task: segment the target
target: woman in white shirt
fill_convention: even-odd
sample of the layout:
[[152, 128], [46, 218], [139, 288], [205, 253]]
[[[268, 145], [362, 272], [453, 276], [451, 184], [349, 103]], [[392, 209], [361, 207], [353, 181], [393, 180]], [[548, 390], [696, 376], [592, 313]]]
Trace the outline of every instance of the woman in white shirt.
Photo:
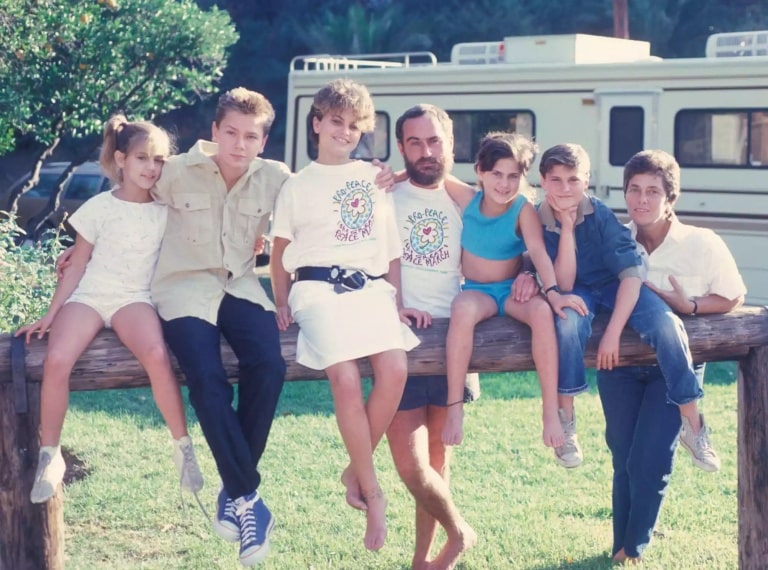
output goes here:
[[[618, 562], [637, 562], [650, 541], [672, 470], [673, 456], [678, 440], [693, 452], [695, 465], [711, 472], [719, 468], [719, 460], [709, 444], [709, 430], [701, 416], [701, 428], [697, 434], [687, 425], [682, 425], [678, 407], [667, 402], [665, 381], [657, 365], [597, 371], [598, 387], [606, 420], [606, 440], [613, 457], [613, 561]], [[727, 312], [743, 304], [746, 289], [733, 258], [723, 240], [711, 230], [681, 223], [672, 210], [680, 192], [680, 168], [673, 156], [659, 150], [647, 150], [634, 155], [624, 167], [624, 188], [631, 229], [647, 271], [646, 285], [658, 294], [677, 314], [686, 315]], [[695, 368], [703, 381], [704, 363]], [[699, 463], [695, 456], [704, 458]]]

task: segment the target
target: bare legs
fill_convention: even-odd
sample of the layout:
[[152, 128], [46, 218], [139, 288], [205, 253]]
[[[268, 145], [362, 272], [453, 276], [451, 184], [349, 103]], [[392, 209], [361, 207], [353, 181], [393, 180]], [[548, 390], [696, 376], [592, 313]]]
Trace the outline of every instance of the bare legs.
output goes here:
[[[551, 308], [542, 297], [536, 296], [525, 302], [517, 302], [510, 296], [505, 300], [504, 309], [506, 314], [529, 326], [532, 332], [532, 354], [541, 386], [543, 411], [542, 416], [543, 427], [542, 438], [545, 446], [558, 447], [564, 443], [564, 433], [558, 417], [558, 353], [556, 335]], [[454, 299], [447, 339], [447, 365], [449, 388], [449, 399], [452, 403], [451, 386], [463, 385], [468, 368], [473, 346], [473, 334], [476, 324], [497, 314], [496, 302], [488, 295], [477, 291], [464, 291]], [[460, 429], [463, 413], [460, 405], [448, 409], [444, 433], [458, 432], [463, 435]]]
[[[446, 416], [446, 407], [429, 406], [397, 413], [387, 432], [389, 444], [398, 473], [416, 500], [416, 539], [412, 566], [413, 570], [442, 570], [453, 568], [460, 558], [461, 554], [476, 544], [477, 536], [461, 516], [451, 498], [449, 487], [449, 472], [450, 448], [443, 444], [441, 436]], [[430, 555], [438, 523], [446, 530], [447, 542], [433, 562]]]
[[44, 365], [41, 392], [40, 446], [59, 446], [63, 425], [69, 401], [69, 381], [72, 370], [77, 360], [103, 326], [103, 320], [95, 310], [83, 304], [77, 303], [67, 303], [58, 312], [51, 326]]
[[[504, 307], [506, 314], [527, 325], [531, 328], [532, 336], [532, 355], [539, 379], [542, 396], [542, 405], [543, 409], [542, 418], [543, 427], [542, 438], [545, 445], [549, 447], [558, 447], [564, 444], [565, 436], [558, 415], [558, 352], [556, 334], [551, 307], [541, 296], [536, 296], [523, 303], [516, 301], [511, 297], [507, 298]], [[571, 398], [571, 414], [573, 407], [573, 398]]]
[[121, 341], [135, 356], [149, 376], [154, 400], [172, 435], [175, 440], [187, 435], [187, 424], [179, 384], [172, 370], [168, 353], [163, 337], [159, 319], [155, 310], [150, 304], [140, 302], [127, 305], [116, 312], [112, 319], [111, 326]]
[[386, 523], [385, 516], [386, 502], [378, 482], [373, 463], [373, 451], [391, 422], [399, 404], [406, 376], [407, 364], [405, 352], [401, 350], [393, 350], [369, 356], [376, 380], [366, 403], [364, 404], [359, 371], [356, 362], [341, 362], [326, 369], [333, 395], [335, 412], [341, 435], [350, 458], [350, 465], [342, 475], [342, 481], [347, 487], [347, 501], [353, 506], [362, 505], [366, 510], [367, 526], [364, 542], [367, 549], [376, 550], [383, 546], [386, 536]]
[[[456, 402], [463, 398], [463, 389], [473, 348], [473, 337], [475, 325], [480, 322], [496, 315], [498, 311], [495, 301], [489, 296], [478, 291], [463, 291], [454, 298], [451, 308], [451, 316], [446, 341], [448, 389], [448, 403]], [[463, 404], [448, 406], [443, 429], [443, 441], [450, 446], [460, 444], [463, 438]]]

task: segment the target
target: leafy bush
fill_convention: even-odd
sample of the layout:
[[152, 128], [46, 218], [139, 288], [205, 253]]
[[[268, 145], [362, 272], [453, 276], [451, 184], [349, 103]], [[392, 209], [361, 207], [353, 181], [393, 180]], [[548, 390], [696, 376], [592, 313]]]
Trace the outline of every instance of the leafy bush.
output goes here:
[[43, 315], [47, 309], [56, 286], [55, 259], [64, 248], [58, 232], [50, 232], [39, 242], [32, 245], [19, 244], [24, 233], [6, 212], [0, 212], [0, 333], [11, 333], [21, 326], [33, 321]]

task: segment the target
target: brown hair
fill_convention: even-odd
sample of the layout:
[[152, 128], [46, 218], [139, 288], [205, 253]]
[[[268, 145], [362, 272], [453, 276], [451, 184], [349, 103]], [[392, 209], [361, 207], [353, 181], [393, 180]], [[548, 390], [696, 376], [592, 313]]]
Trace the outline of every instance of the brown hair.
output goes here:
[[453, 136], [453, 122], [447, 112], [435, 105], [422, 103], [414, 106], [408, 109], [397, 119], [395, 128], [396, 140], [402, 144], [403, 140], [404, 123], [408, 120], [421, 117], [427, 115], [434, 117], [444, 130], [446, 136], [450, 137], [452, 144]]
[[589, 177], [590, 173], [591, 165], [589, 156], [586, 151], [581, 145], [570, 143], [556, 145], [548, 149], [543, 154], [539, 166], [539, 171], [542, 176], [546, 176], [555, 166], [560, 165], [576, 170], [580, 173]]
[[234, 111], [248, 115], [254, 115], [263, 119], [263, 124], [264, 136], [268, 135], [275, 118], [275, 112], [273, 107], [266, 97], [260, 93], [242, 87], [238, 87], [224, 93], [220, 96], [217, 104], [215, 116], [215, 123], [218, 127], [221, 122], [229, 111]]
[[314, 118], [320, 120], [331, 111], [351, 110], [354, 115], [358, 127], [362, 133], [373, 132], [375, 125], [375, 112], [373, 102], [368, 89], [363, 85], [348, 79], [336, 79], [323, 87], [315, 94], [312, 106], [307, 118], [309, 136], [314, 145], [318, 145], [318, 135], [314, 132], [313, 123]]
[[475, 163], [475, 169], [478, 173], [491, 171], [499, 160], [508, 158], [517, 162], [521, 171], [521, 183], [518, 191], [523, 193], [531, 200], [534, 194], [525, 177], [535, 159], [538, 148], [535, 142], [525, 136], [518, 133], [498, 132], [490, 132], [481, 140]]
[[149, 148], [148, 153], [152, 155], [159, 155], [168, 156], [174, 151], [173, 144], [167, 132], [159, 127], [149, 122], [139, 121], [130, 123], [123, 114], [119, 114], [111, 117], [105, 125], [102, 145], [99, 160], [100, 165], [107, 176], [114, 183], [121, 181], [121, 174], [114, 157], [116, 150], [127, 155], [140, 144], [146, 144]]
[[640, 174], [652, 174], [660, 177], [668, 202], [673, 205], [680, 194], [680, 168], [675, 158], [667, 152], [656, 149], [640, 151], [630, 158], [624, 168], [623, 178], [624, 182], [624, 193], [626, 194], [630, 180], [634, 176]]

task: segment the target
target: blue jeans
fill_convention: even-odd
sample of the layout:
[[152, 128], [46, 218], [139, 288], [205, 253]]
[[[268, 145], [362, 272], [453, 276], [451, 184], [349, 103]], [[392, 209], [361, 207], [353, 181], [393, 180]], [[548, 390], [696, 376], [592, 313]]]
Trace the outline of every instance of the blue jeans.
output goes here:
[[[650, 541], [672, 472], [674, 454], [681, 425], [679, 408], [669, 403], [666, 396], [667, 386], [659, 366], [617, 368], [611, 371], [602, 370], [597, 372], [597, 383], [606, 423], [606, 442], [612, 454], [613, 474], [612, 498], [613, 516], [613, 555], [623, 548], [629, 557], [641, 556]], [[697, 380], [703, 379], [704, 365], [696, 366]]]
[[[252, 493], [261, 484], [257, 466], [264, 451], [285, 376], [285, 363], [282, 357], [275, 314], [254, 303], [226, 294], [219, 308], [216, 326], [196, 317], [184, 317], [162, 322], [165, 339], [185, 375], [189, 391], [189, 397], [215, 461], [228, 497], [235, 498]], [[221, 357], [221, 334], [225, 337], [237, 357], [239, 366], [239, 382], [237, 411], [232, 407], [234, 390], [228, 381]]]
[[[662, 299], [646, 287], [642, 285], [638, 300], [628, 320], [628, 325], [638, 333], [642, 341], [655, 349], [658, 364], [666, 380], [668, 401], [679, 406], [702, 398], [703, 393], [694, 371], [686, 332], [681, 320]], [[586, 304], [589, 312], [584, 318], [571, 309], [565, 309], [568, 318], [564, 320], [555, 315], [559, 354], [558, 393], [565, 395], [576, 395], [589, 389], [585, 377], [584, 356], [585, 348], [592, 331], [592, 323], [596, 313], [613, 311], [615, 304], [619, 281], [597, 288], [576, 286], [572, 292], [582, 298]]]

